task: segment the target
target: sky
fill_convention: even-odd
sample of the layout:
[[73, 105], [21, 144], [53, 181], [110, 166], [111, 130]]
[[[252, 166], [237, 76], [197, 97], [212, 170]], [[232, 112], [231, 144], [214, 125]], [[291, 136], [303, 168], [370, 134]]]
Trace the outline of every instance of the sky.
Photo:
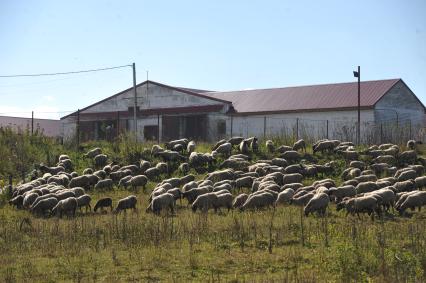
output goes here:
[[[426, 104], [426, 0], [416, 0], [300, 1], [184, 1], [29, 1], [1, 0], [0, 5], [0, 75], [44, 73], [73, 71], [123, 65], [136, 63], [137, 83], [145, 81], [149, 70], [149, 79], [169, 85], [212, 90], [233, 90], [292, 86], [355, 81], [352, 71], [361, 65], [361, 80], [402, 78], [416, 95]], [[132, 68], [124, 68], [108, 71], [65, 76], [18, 78], [0, 78], [0, 115], [29, 117], [33, 110], [37, 118], [57, 118], [132, 86]]]

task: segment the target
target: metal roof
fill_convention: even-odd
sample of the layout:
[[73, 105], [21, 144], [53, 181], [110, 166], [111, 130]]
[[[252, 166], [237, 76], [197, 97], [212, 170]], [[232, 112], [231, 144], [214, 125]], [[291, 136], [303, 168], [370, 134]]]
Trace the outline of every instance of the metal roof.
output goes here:
[[[358, 106], [357, 93], [357, 82], [329, 84], [291, 87], [264, 89], [203, 93], [203, 95], [210, 96], [214, 98], [231, 101], [236, 112], [241, 113], [282, 112], [307, 111], [323, 111], [335, 109], [340, 110], [353, 108]], [[401, 79], [391, 79], [387, 80], [367, 81], [361, 82], [361, 108], [370, 108], [374, 106], [378, 100], [390, 90]]]

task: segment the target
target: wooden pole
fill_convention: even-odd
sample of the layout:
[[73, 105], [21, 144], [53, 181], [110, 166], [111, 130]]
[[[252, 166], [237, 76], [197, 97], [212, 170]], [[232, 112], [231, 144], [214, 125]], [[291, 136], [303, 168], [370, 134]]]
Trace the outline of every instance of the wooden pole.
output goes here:
[[31, 136], [33, 136], [34, 130], [34, 111], [32, 111], [31, 126]]
[[80, 140], [80, 109], [78, 109], [77, 114], [77, 120], [76, 131], [77, 137], [76, 135], [77, 143], [77, 149], [79, 148]]
[[263, 136], [265, 140], [266, 138], [266, 131], [267, 119], [265, 115], [264, 117], [264, 131]]
[[133, 83], [134, 101], [133, 113], [134, 125], [134, 133], [136, 141], [137, 141], [137, 113], [136, 115], [137, 107], [137, 98], [136, 81], [136, 72], [135, 63], [132, 64], [133, 72]]

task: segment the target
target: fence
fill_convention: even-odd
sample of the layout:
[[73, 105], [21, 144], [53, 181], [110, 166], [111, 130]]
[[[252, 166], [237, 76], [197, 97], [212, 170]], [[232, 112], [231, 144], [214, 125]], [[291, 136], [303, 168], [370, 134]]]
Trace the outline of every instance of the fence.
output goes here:
[[[222, 138], [228, 138], [232, 136], [255, 136], [265, 139], [279, 139], [289, 143], [295, 140], [302, 138], [309, 142], [313, 142], [319, 139], [335, 139], [356, 142], [357, 128], [357, 122], [353, 120], [320, 120], [296, 118], [284, 118], [265, 116], [234, 116], [212, 113], [204, 114], [138, 116], [138, 134], [140, 140], [153, 140], [159, 142], [185, 137], [196, 140], [209, 141], [215, 141]], [[101, 139], [113, 141], [122, 133], [129, 132], [133, 133], [133, 117], [122, 115], [118, 112], [105, 118], [98, 117], [94, 118], [80, 117], [78, 113], [62, 124], [64, 134], [79, 143], [83, 141]], [[361, 122], [360, 128], [361, 132], [360, 142], [366, 144], [392, 143], [403, 144], [410, 139], [425, 141], [424, 120], [402, 119], [398, 120], [385, 120], [380, 122], [368, 121]]]

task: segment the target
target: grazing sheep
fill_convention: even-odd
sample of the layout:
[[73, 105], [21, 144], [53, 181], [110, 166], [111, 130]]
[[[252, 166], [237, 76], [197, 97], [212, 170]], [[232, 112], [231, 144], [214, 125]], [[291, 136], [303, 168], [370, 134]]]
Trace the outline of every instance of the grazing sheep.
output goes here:
[[70, 187], [68, 188], [81, 187], [88, 187], [89, 179], [87, 175], [83, 175], [81, 176], [77, 176], [79, 177], [72, 178], [68, 185]]
[[192, 204], [196, 199], [199, 196], [210, 192], [210, 191], [209, 187], [200, 187], [198, 188], [194, 188], [183, 192], [183, 198], [185, 198], [188, 200], [188, 204]]
[[78, 206], [78, 204], [77, 199], [74, 197], [70, 197], [59, 201], [56, 205], [52, 210], [51, 213], [51, 215], [55, 215], [59, 213], [59, 217], [62, 218], [62, 214], [65, 213], [71, 213], [74, 218], [76, 210]]
[[350, 162], [349, 166], [355, 168], [359, 168], [357, 169], [363, 170], [366, 166], [366, 164], [362, 161], [356, 160], [354, 160]]
[[329, 201], [329, 196], [325, 193], [316, 193], [310, 200], [306, 205], [304, 208], [304, 212], [305, 216], [307, 216], [311, 213], [316, 212], [321, 215], [325, 215], [326, 209], [328, 205]]
[[172, 194], [175, 200], [179, 199], [181, 202], [183, 194], [181, 190], [178, 188], [174, 188], [166, 191], [168, 192], [166, 193]]
[[196, 213], [197, 209], [201, 210], [204, 214], [205, 213], [211, 208], [215, 208], [216, 209], [215, 205], [216, 205], [218, 197], [218, 195], [214, 193], [207, 193], [200, 195], [196, 198], [192, 204], [192, 211]]
[[396, 158], [394, 156], [390, 155], [380, 155], [373, 159], [373, 162], [376, 163], [383, 163], [392, 164], [396, 164]]
[[224, 191], [222, 192], [215, 192], [216, 195], [217, 193], [217, 198], [215, 203], [214, 206], [216, 212], [217, 210], [218, 209], [222, 208], [226, 208], [228, 209], [228, 213], [231, 208], [232, 208], [233, 198], [232, 194], [228, 192]]
[[357, 214], [358, 217], [360, 217], [359, 213], [368, 213], [368, 214], [373, 216], [374, 211], [375, 212], [379, 212], [378, 207], [378, 203], [377, 199], [373, 196], [370, 196], [366, 195], [368, 196], [363, 196], [349, 199], [341, 202], [337, 205], [337, 209], [338, 211], [346, 207], [347, 215], [350, 214], [352, 215]]
[[157, 196], [153, 198], [146, 210], [146, 212], [151, 212], [151, 211], [155, 214], [160, 214], [163, 209], [165, 209], [169, 208], [172, 213], [174, 212], [175, 204], [176, 206], [175, 201], [176, 199], [174, 195], [170, 193], [164, 193], [162, 194]]
[[34, 214], [42, 215], [46, 213], [46, 212], [50, 212], [58, 203], [58, 201], [57, 199], [53, 197], [48, 197], [50, 198], [43, 199], [41, 200], [31, 207], [30, 211]]
[[219, 154], [224, 155], [226, 157], [230, 156], [231, 154], [232, 148], [232, 144], [228, 142], [219, 146], [215, 151]]
[[334, 198], [335, 202], [338, 203], [342, 201], [344, 197], [353, 197], [357, 194], [356, 189], [353, 185], [345, 185], [337, 188], [333, 188], [329, 189], [329, 194], [330, 198]]
[[396, 177], [398, 181], [399, 182], [410, 180], [414, 180], [417, 176], [417, 175], [416, 171], [409, 169], [411, 170], [406, 170], [402, 172]]
[[377, 181], [377, 176], [372, 174], [370, 175], [361, 175], [357, 177], [354, 178], [356, 181], [360, 183], [361, 182], [366, 182], [370, 181], [373, 182]]
[[271, 206], [275, 206], [274, 205], [276, 199], [274, 195], [266, 191], [251, 195], [250, 195], [243, 205], [240, 208], [241, 212], [242, 211], [250, 209], [258, 209]]
[[175, 162], [184, 161], [186, 158], [176, 151], [165, 150], [165, 151], [157, 153], [157, 155], [161, 157], [162, 158], [164, 162]]
[[94, 212], [95, 212], [99, 209], [101, 209], [101, 212], [104, 208], [109, 207], [110, 207], [111, 212], [113, 209], [112, 203], [112, 199], [108, 197], [105, 198], [103, 198], [97, 201], [96, 205], [95, 203]]
[[173, 140], [165, 143], [166, 150], [167, 149], [174, 149], [172, 148], [176, 145], [181, 145], [185, 148], [186, 148], [189, 142], [189, 140], [185, 138], [181, 139], [175, 140]]
[[415, 186], [417, 189], [421, 189], [426, 187], [426, 176], [423, 176], [415, 178]]
[[46, 166], [42, 164], [38, 166], [38, 168], [43, 174], [50, 173], [51, 175], [55, 175], [61, 172], [65, 172], [65, 168], [63, 166], [49, 167]]
[[293, 144], [293, 150], [297, 151], [301, 149], [305, 152], [306, 152], [306, 144], [304, 140], [302, 139], [301, 139], [297, 141]]
[[133, 190], [135, 190], [139, 187], [142, 186], [144, 191], [146, 189], [146, 185], [148, 181], [147, 177], [144, 175], [138, 175], [133, 177], [127, 182], [127, 186], [128, 185], [132, 186]]
[[366, 181], [368, 182], [363, 182], [359, 183], [356, 187], [356, 190], [357, 194], [365, 193], [374, 191], [378, 189], [378, 187], [376, 183], [371, 181]]
[[145, 160], [141, 160], [140, 163], [140, 171], [143, 175], [145, 172], [145, 171], [151, 167], [151, 163], [150, 162]]
[[84, 207], [85, 207], [87, 214], [87, 210], [91, 211], [91, 204], [90, 206], [91, 199], [90, 195], [84, 194], [84, 195], [77, 197], [77, 205], [81, 212], [81, 208]]
[[85, 154], [84, 153], [83, 157], [88, 158], [93, 158], [98, 155], [102, 153], [102, 150], [99, 148], [95, 148], [89, 151]]
[[190, 170], [190, 167], [188, 163], [181, 163], [178, 168], [180, 172], [184, 175], [188, 174]]
[[297, 197], [296, 198], [296, 193], [293, 197], [290, 202], [292, 204], [294, 204], [300, 206], [304, 206], [314, 197], [314, 193], [310, 192], [309, 192]]
[[217, 142], [216, 143], [212, 148], [212, 151], [214, 151], [221, 145], [227, 142], [225, 139], [223, 139]]
[[267, 140], [265, 144], [266, 147], [269, 153], [274, 153], [275, 149], [274, 143], [270, 140]]
[[397, 182], [393, 185], [395, 188], [397, 193], [398, 192], [404, 192], [413, 191], [415, 188], [415, 181], [413, 180], [406, 180], [408, 181]]
[[97, 168], [102, 167], [104, 167], [107, 163], [108, 159], [107, 155], [103, 154], [99, 154], [95, 156], [93, 160], [94, 160], [94, 163]]
[[304, 186], [303, 185], [302, 183], [289, 183], [291, 184], [286, 184], [281, 187], [280, 190], [282, 191], [290, 188], [294, 190], [295, 191], [300, 188]]
[[62, 190], [57, 192], [55, 197], [59, 200], [57, 201], [63, 200], [70, 197], [75, 197], [75, 193], [73, 191], [69, 190]]
[[160, 147], [162, 146], [157, 145], [153, 145], [151, 149], [151, 156], [152, 156], [156, 157], [158, 153], [163, 152], [164, 150], [164, 149]]
[[313, 145], [313, 153], [319, 152], [323, 153], [326, 151], [327, 151], [331, 152], [334, 148], [335, 146], [333, 142], [328, 140], [325, 140]]
[[161, 174], [161, 172], [158, 168], [154, 167], [150, 168], [145, 171], [145, 175], [149, 180], [154, 181], [152, 180], [157, 180]]
[[127, 189], [128, 182], [131, 180], [132, 176], [131, 175], [127, 175], [129, 176], [126, 176], [120, 179], [118, 184], [118, 188], [123, 187], [126, 189]]
[[127, 197], [119, 200], [116, 208], [114, 211], [114, 213], [118, 213], [122, 211], [126, 211], [127, 209], [131, 209], [136, 210], [136, 206], [137, 200], [136, 196], [132, 195], [131, 195]]
[[416, 141], [414, 140], [408, 140], [407, 142], [407, 146], [406, 144], [407, 148], [409, 148], [411, 150], [415, 150], [416, 148]]
[[404, 214], [404, 213], [407, 208], [411, 208], [413, 211], [416, 207], [420, 210], [423, 205], [426, 205], [426, 191], [420, 191], [409, 195], [405, 200], [398, 208], [400, 215]]
[[294, 195], [294, 190], [291, 188], [287, 188], [278, 194], [277, 201], [276, 199], [275, 206], [276, 206], [280, 204], [286, 204], [290, 203], [291, 200]]
[[208, 173], [205, 179], [208, 180], [215, 181], [213, 182], [218, 182], [224, 180], [233, 180], [235, 176], [234, 171], [231, 169], [225, 169], [225, 170], [210, 172], [212, 173]]
[[290, 174], [297, 173], [301, 174], [303, 173], [305, 169], [303, 165], [299, 164], [293, 164], [293, 165], [286, 166], [284, 170], [286, 174]]
[[293, 150], [289, 150], [281, 154], [280, 157], [288, 161], [292, 161], [295, 162], [300, 160], [301, 158], [301, 154], [300, 156], [299, 152]]
[[414, 164], [417, 159], [417, 155], [416, 151], [412, 150], [408, 150], [403, 152], [398, 155], [398, 160], [400, 163], [407, 164]]
[[189, 175], [186, 175], [180, 178], [180, 185], [184, 185], [195, 180], [195, 176], [191, 174], [187, 174]]
[[188, 144], [186, 149], [189, 154], [195, 151], [196, 145], [194, 141], [190, 141]]
[[303, 177], [301, 174], [297, 173], [292, 173], [294, 174], [284, 174], [282, 181], [283, 184], [286, 185], [284, 184], [298, 183], [302, 183]]
[[249, 176], [244, 177], [240, 178], [239, 178], [235, 180], [235, 187], [239, 189], [244, 188], [251, 188], [254, 180], [254, 178]]
[[236, 197], [235, 198], [232, 204], [232, 207], [235, 209], [239, 208], [245, 203], [249, 196], [247, 194], [243, 193], [241, 194], [240, 194]]
[[85, 190], [83, 188], [79, 187], [76, 187], [69, 190], [72, 191], [74, 193], [75, 197], [79, 197], [85, 194]]
[[113, 189], [113, 181], [110, 179], [106, 179], [102, 180], [99, 180], [96, 184], [94, 188], [98, 190], [108, 189], [111, 190]]
[[292, 146], [282, 145], [280, 146], [275, 150], [280, 153], [284, 153], [288, 151], [293, 151], [293, 147]]
[[420, 191], [416, 190], [415, 191], [405, 192], [396, 193], [395, 198], [396, 202], [395, 203], [395, 207], [398, 211], [400, 206], [403, 202], [404, 202], [409, 195], [415, 194]]
[[25, 209], [31, 208], [30, 207], [39, 196], [37, 193], [27, 193], [23, 198], [22, 203], [22, 207]]

